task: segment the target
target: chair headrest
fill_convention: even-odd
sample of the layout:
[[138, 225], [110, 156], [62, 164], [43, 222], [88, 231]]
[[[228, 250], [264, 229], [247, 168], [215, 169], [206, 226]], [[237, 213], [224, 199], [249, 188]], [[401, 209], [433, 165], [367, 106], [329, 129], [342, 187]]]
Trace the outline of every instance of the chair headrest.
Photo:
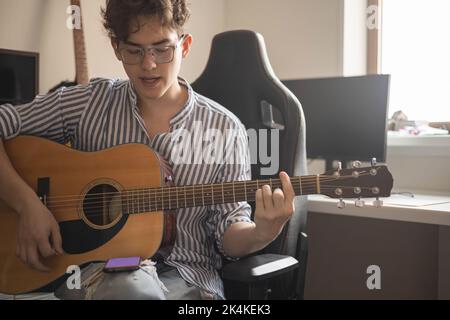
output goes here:
[[215, 36], [213, 40], [211, 51], [208, 63], [201, 77], [212, 74], [219, 75], [222, 80], [236, 81], [236, 77], [242, 80], [244, 79], [249, 80], [251, 79], [256, 81], [262, 78], [274, 78], [275, 75], [268, 59], [265, 42], [263, 36], [257, 32], [246, 30], [235, 30], [222, 33]]

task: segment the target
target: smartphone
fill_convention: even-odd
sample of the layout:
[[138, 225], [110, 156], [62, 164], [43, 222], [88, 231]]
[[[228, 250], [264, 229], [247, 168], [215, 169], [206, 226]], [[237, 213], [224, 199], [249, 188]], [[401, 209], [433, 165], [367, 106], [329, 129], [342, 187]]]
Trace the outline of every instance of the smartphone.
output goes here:
[[138, 270], [141, 262], [141, 258], [139, 257], [126, 257], [122, 258], [115, 258], [109, 259], [105, 265], [103, 270], [106, 272], [113, 272], [128, 271]]

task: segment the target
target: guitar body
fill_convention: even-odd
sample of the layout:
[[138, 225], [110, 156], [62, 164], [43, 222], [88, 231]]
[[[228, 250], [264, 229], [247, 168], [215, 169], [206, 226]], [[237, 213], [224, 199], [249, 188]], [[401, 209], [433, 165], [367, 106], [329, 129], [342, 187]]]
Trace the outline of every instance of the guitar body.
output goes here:
[[163, 212], [156, 212], [149, 214], [123, 214], [124, 204], [114, 196], [101, 198], [102, 208], [98, 208], [98, 198], [93, 202], [89, 202], [89, 196], [94, 197], [100, 193], [111, 194], [127, 189], [158, 187], [162, 185], [163, 174], [159, 160], [154, 151], [144, 145], [132, 144], [119, 146], [99, 152], [85, 153], [43, 139], [30, 137], [20, 137], [4, 143], [6, 150], [14, 167], [27, 184], [38, 193], [44, 190], [47, 194], [43, 200], [56, 219], [60, 226], [65, 254], [42, 260], [52, 271], [45, 273], [36, 271], [24, 264], [16, 255], [18, 215], [5, 204], [0, 201], [0, 293], [15, 294], [34, 291], [50, 283], [66, 273], [68, 265], [81, 265], [93, 261], [102, 261], [115, 257], [138, 256], [145, 258], [152, 257], [160, 247], [164, 232], [164, 219]]

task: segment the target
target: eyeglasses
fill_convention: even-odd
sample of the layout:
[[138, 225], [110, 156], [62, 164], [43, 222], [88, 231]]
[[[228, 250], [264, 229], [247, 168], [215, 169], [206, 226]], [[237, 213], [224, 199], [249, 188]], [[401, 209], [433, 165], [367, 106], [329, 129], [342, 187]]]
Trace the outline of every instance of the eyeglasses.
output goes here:
[[178, 42], [174, 45], [162, 45], [143, 47], [135, 45], [125, 42], [121, 42], [119, 50], [120, 56], [122, 59], [123, 63], [130, 65], [136, 65], [142, 63], [146, 53], [150, 54], [156, 64], [164, 64], [172, 62], [174, 58], [174, 54], [176, 49], [178, 48], [185, 38], [185, 35], [182, 35]]

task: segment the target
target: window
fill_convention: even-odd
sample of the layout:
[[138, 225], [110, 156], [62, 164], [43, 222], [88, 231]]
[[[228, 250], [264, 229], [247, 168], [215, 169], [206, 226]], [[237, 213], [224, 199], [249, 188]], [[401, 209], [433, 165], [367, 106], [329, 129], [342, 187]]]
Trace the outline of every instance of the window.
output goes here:
[[384, 0], [382, 4], [381, 51], [381, 73], [392, 74], [390, 100], [390, 117], [395, 111], [402, 110], [410, 120], [450, 121], [450, 24], [449, 20], [450, 10], [450, 0]]

